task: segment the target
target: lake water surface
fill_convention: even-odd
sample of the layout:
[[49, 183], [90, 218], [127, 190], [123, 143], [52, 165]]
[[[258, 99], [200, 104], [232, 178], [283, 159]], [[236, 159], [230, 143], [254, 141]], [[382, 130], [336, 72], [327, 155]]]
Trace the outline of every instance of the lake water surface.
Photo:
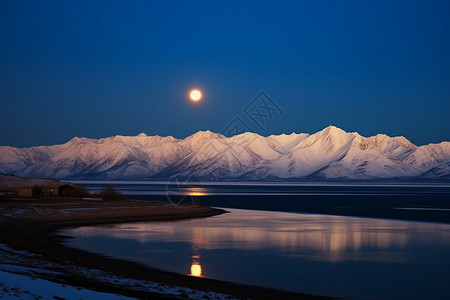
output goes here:
[[313, 214], [235, 209], [227, 209], [230, 213], [209, 218], [167, 222], [151, 222], [82, 227], [62, 232], [76, 238], [66, 240], [66, 245], [118, 258], [140, 262], [156, 268], [194, 276], [200, 276], [234, 282], [314, 294], [357, 299], [450, 299], [450, 225], [446, 224]]

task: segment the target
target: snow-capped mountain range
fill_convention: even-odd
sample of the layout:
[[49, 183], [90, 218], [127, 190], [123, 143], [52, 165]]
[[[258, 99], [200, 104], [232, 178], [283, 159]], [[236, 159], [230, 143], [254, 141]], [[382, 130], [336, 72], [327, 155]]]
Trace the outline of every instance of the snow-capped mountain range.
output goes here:
[[0, 146], [0, 173], [29, 177], [51, 177], [63, 179], [142, 179], [167, 180], [174, 177], [210, 181], [269, 180], [294, 181], [303, 180], [351, 180], [398, 179], [410, 178], [450, 180], [450, 141], [418, 147], [403, 137], [392, 137], [382, 134], [370, 137], [364, 137], [355, 132], [346, 132], [332, 125], [314, 134], [284, 134], [265, 137], [249, 132], [230, 137], [208, 131], [200, 131], [184, 139], [177, 139], [173, 137], [149, 136], [143, 133], [136, 136], [116, 136], [99, 139], [80, 138], [76, 137], [62, 145], [17, 148], [6, 146]]

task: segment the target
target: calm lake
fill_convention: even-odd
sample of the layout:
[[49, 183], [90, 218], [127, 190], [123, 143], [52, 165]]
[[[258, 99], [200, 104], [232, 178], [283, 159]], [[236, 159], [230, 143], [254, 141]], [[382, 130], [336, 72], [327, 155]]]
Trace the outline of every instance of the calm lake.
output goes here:
[[[159, 269], [195, 276], [200, 276], [234, 282], [314, 294], [355, 299], [450, 299], [450, 224], [330, 215], [323, 214], [236, 209], [226, 208], [230, 213], [209, 218], [167, 222], [150, 222], [81, 227], [62, 232], [76, 238], [65, 240], [66, 245], [118, 258], [137, 261]], [[426, 187], [344, 187], [340, 186], [272, 187], [241, 186], [235, 189], [220, 187], [178, 187], [169, 191], [168, 201], [198, 201], [218, 204], [225, 203], [227, 207], [249, 205], [256, 209], [270, 209], [271, 204], [277, 210], [295, 211], [305, 209], [338, 209], [342, 206], [348, 211], [364, 212], [370, 210], [416, 213], [429, 213], [433, 216], [448, 216], [448, 188], [440, 186]], [[119, 183], [116, 187], [126, 193], [127, 188], [136, 192], [136, 196], [150, 196], [151, 191], [124, 183], [125, 188]], [[309, 201], [322, 204], [308, 206]], [[87, 187], [92, 190], [96, 182]]]

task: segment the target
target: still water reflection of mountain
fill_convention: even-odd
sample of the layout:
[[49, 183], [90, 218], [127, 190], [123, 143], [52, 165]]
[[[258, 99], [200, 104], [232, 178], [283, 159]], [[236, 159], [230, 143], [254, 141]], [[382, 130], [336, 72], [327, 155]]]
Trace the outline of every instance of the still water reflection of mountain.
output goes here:
[[450, 277], [450, 224], [415, 222], [325, 215], [230, 209], [231, 213], [204, 219], [195, 219], [171, 222], [153, 222], [84, 227], [68, 230], [62, 233], [76, 237], [65, 241], [68, 245], [114, 257], [140, 262], [159, 269], [191, 275], [307, 293], [356, 299], [450, 299], [450, 287], [447, 282]]
[[[254, 250], [270, 248], [275, 248], [285, 256], [301, 256], [307, 259], [334, 262], [346, 260], [358, 260], [378, 262], [401, 261], [409, 259], [408, 252], [402, 251], [412, 245], [425, 245], [430, 246], [434, 243], [450, 245], [450, 225], [429, 223], [396, 221], [392, 220], [360, 218], [311, 214], [297, 214], [274, 212], [269, 213], [271, 217], [267, 219], [267, 212], [253, 211], [250, 215], [247, 210], [232, 210], [232, 214], [227, 214], [225, 218], [221, 216], [206, 219], [175, 222], [143, 223], [136, 223], [125, 225], [103, 227], [107, 231], [107, 235], [116, 238], [137, 240], [142, 243], [157, 242], [186, 242], [194, 245], [194, 252], [199, 252], [199, 249], [211, 250], [218, 249], [235, 249]], [[74, 230], [75, 235], [89, 236], [98, 234], [102, 227], [87, 227], [83, 227]], [[415, 256], [415, 259], [431, 259], [426, 257]], [[195, 271], [191, 273], [199, 273], [197, 266]], [[198, 261], [192, 263], [200, 266]]]

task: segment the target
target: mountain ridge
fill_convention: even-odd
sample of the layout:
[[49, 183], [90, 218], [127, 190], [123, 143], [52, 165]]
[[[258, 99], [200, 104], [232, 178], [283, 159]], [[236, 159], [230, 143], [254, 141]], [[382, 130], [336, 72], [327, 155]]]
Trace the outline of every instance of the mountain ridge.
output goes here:
[[450, 180], [450, 142], [417, 146], [402, 136], [390, 137], [384, 134], [365, 137], [355, 132], [347, 132], [335, 126], [329, 126], [314, 134], [300, 133], [273, 135], [265, 137], [255, 133], [247, 132], [229, 137], [209, 131], [199, 131], [183, 139], [178, 139], [171, 136], [149, 136], [144, 133], [134, 136], [125, 136], [119, 135], [97, 139], [75, 137], [64, 144], [23, 148], [0, 146], [0, 173], [29, 177], [52, 177], [62, 179], [132, 179], [167, 180], [174, 176], [209, 181], [251, 180], [260, 181], [339, 180], [419, 179], [429, 179]]

